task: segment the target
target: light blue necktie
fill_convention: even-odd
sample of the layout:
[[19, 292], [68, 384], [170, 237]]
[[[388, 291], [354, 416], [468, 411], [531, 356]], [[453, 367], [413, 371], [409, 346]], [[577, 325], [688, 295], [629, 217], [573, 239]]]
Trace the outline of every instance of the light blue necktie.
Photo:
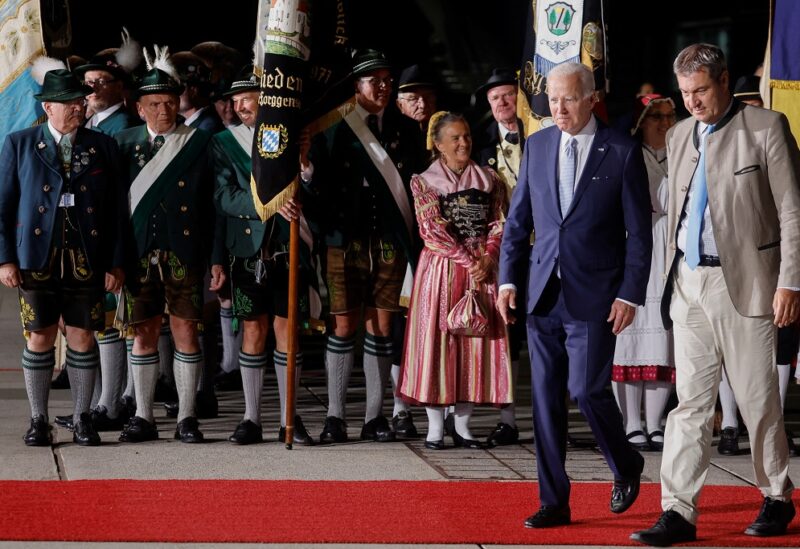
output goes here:
[[701, 136], [701, 149], [694, 181], [687, 228], [687, 235], [685, 257], [688, 266], [693, 270], [700, 264], [700, 247], [704, 215], [708, 200], [708, 195], [705, 164], [705, 145], [706, 137], [715, 130], [715, 125], [709, 125], [706, 130]]
[[560, 176], [559, 177], [559, 197], [562, 216], [563, 218], [568, 211], [572, 201], [574, 193], [575, 176], [576, 168], [576, 156], [577, 142], [574, 137], [570, 137], [567, 142], [565, 147]]

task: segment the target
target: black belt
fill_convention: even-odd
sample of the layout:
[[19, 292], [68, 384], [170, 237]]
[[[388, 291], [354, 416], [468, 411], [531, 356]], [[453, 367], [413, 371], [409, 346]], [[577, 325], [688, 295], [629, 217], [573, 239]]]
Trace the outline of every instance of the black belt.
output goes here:
[[719, 256], [705, 255], [700, 256], [699, 266], [708, 267], [721, 267], [721, 262]]

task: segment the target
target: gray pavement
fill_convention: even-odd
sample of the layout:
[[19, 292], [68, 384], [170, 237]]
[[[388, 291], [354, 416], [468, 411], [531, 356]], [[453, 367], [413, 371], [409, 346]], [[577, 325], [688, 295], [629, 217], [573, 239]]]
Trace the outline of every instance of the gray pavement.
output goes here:
[[[48, 448], [27, 448], [21, 438], [29, 423], [29, 410], [19, 361], [23, 340], [20, 328], [16, 292], [3, 288], [0, 292], [0, 480], [155, 479], [192, 479], [461, 480], [532, 480], [537, 477], [529, 405], [529, 380], [522, 366], [518, 411], [522, 441], [521, 445], [484, 450], [429, 451], [419, 441], [382, 444], [359, 442], [330, 446], [296, 447], [290, 452], [277, 442], [278, 410], [274, 376], [270, 371], [265, 384], [264, 403], [265, 444], [241, 447], [228, 444], [227, 438], [241, 417], [244, 402], [237, 392], [220, 393], [220, 418], [200, 422], [209, 443], [199, 446], [173, 441], [174, 420], [167, 419], [159, 406], [156, 413], [162, 440], [133, 446], [117, 443], [118, 433], [101, 433], [103, 444], [100, 448], [84, 448], [73, 445], [70, 431], [55, 426], [55, 444]], [[325, 417], [325, 389], [324, 370], [312, 366], [303, 373], [298, 410], [313, 437], [318, 435]], [[723, 485], [753, 485], [749, 455], [722, 457], [713, 452], [707, 483]], [[594, 447], [569, 450], [567, 469], [573, 481], [612, 481], [612, 476], [599, 452]], [[300, 544], [162, 544], [124, 543], [103, 544], [0, 542], [0, 548], [98, 546], [129, 549], [141, 547], [255, 547], [294, 548], [309, 546]], [[356, 370], [348, 403], [349, 432], [351, 439], [358, 440], [364, 409], [363, 378]], [[473, 423], [473, 433], [485, 438], [499, 418], [495, 409], [477, 409]], [[50, 417], [71, 412], [69, 390], [52, 390]], [[647, 452], [643, 482], [658, 482], [660, 454]], [[589, 428], [575, 410], [570, 417], [570, 434], [579, 440], [590, 440]], [[788, 425], [797, 430], [798, 409], [787, 408]], [[415, 421], [422, 434], [426, 429], [425, 413], [421, 410], [415, 414]], [[800, 457], [791, 461], [791, 476], [800, 479]], [[445, 545], [441, 548], [492, 547], [488, 545]], [[799, 388], [792, 386], [795, 397]], [[332, 549], [343, 545], [326, 545]]]

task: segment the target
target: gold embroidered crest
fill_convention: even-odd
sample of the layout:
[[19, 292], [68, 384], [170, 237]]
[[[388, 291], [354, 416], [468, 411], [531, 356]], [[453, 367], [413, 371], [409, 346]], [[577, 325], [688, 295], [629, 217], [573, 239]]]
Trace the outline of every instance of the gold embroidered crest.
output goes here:
[[256, 137], [258, 150], [261, 157], [269, 159], [274, 159], [279, 157], [285, 149], [288, 143], [288, 130], [283, 124], [275, 125], [271, 125], [261, 124]]

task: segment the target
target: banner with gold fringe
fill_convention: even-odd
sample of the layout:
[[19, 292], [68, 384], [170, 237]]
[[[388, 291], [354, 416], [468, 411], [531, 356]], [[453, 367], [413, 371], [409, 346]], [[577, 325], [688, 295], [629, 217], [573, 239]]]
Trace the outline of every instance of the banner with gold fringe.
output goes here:
[[800, 3], [795, 0], [774, 0], [772, 5], [768, 70], [765, 74], [769, 81], [769, 107], [786, 115], [796, 141], [800, 142], [800, 32]]

